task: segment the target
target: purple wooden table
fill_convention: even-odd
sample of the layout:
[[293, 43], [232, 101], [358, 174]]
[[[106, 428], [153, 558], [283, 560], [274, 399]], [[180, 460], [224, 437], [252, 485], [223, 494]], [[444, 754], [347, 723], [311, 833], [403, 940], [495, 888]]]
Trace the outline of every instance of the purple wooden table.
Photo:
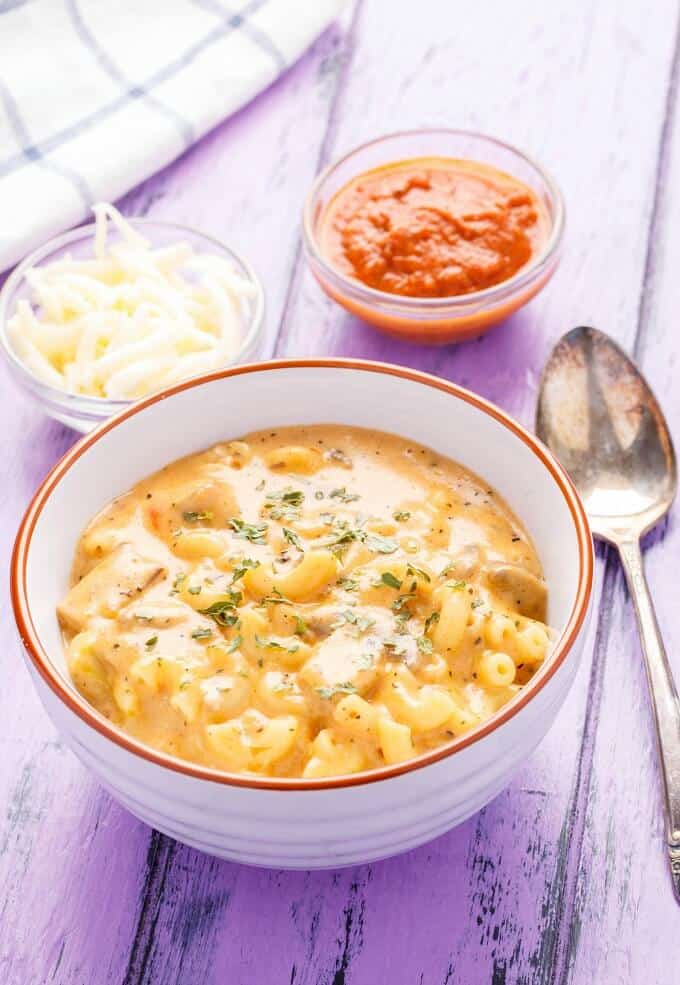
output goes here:
[[[540, 9], [528, 0], [506, 4], [360, 0], [272, 90], [124, 200], [125, 211], [188, 222], [225, 238], [253, 260], [268, 290], [268, 325], [262, 355], [345, 354], [385, 359], [432, 371], [481, 392], [530, 425], [540, 367], [556, 337], [577, 323], [591, 323], [611, 333], [638, 356], [675, 427], [679, 420], [677, 285], [680, 262], [680, 126], [676, 113], [678, 72], [677, 3], [555, 0]], [[507, 790], [469, 822], [421, 849], [385, 862], [337, 872], [292, 873], [254, 870], [206, 857], [154, 832], [113, 803], [60, 743], [39, 706], [21, 659], [9, 607], [3, 606], [4, 673], [0, 696], [0, 977], [1, 985], [279, 985], [464, 985], [517, 983], [670, 985], [680, 979], [680, 912], [673, 902], [662, 845], [662, 816], [649, 704], [631, 609], [615, 558], [600, 551], [593, 630], [579, 677], [550, 735]], [[485, 339], [441, 350], [388, 342], [326, 300], [304, 270], [298, 222], [304, 196], [318, 168], [358, 142], [388, 130], [428, 124], [477, 127], [528, 148], [555, 173], [567, 197], [568, 229], [564, 262], [547, 291]], [[2, 436], [2, 551], [6, 559], [20, 515], [41, 477], [76, 437], [38, 414], [5, 381]], [[652, 541], [646, 559], [669, 652], [680, 677], [680, 621], [677, 617], [678, 523], [671, 520]]]

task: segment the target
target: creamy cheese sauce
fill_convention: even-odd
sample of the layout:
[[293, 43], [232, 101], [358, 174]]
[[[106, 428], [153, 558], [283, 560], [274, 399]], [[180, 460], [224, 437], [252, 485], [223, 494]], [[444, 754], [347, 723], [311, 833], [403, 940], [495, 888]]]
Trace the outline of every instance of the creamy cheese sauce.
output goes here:
[[89, 523], [77, 545], [71, 589], [58, 608], [70, 672], [77, 688], [102, 714], [135, 738], [165, 753], [227, 771], [273, 776], [318, 777], [354, 773], [405, 760], [442, 745], [488, 719], [529, 680], [549, 652], [552, 633], [545, 624], [547, 595], [540, 564], [528, 535], [502, 499], [479, 478], [434, 451], [390, 434], [334, 425], [317, 425], [257, 432], [172, 463], [115, 501]]

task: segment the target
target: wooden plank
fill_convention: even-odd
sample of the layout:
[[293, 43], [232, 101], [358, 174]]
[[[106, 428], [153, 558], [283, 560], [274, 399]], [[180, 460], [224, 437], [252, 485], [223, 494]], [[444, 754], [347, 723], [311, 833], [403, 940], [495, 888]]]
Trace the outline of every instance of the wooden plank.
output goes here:
[[[596, 741], [594, 762], [571, 933], [564, 959], [565, 970], [577, 981], [606, 979], [609, 983], [646, 981], [650, 985], [665, 985], [677, 976], [680, 948], [677, 932], [678, 910], [672, 892], [666, 858], [661, 785], [651, 707], [639, 643], [634, 628], [632, 609], [622, 578], [618, 574], [612, 619], [612, 632], [603, 655], [604, 673], [602, 720]], [[677, 443], [680, 417], [680, 395], [677, 384], [678, 339], [676, 325], [677, 271], [680, 260], [680, 192], [680, 108], [678, 104], [679, 50], [676, 42], [674, 70], [669, 89], [667, 120], [660, 151], [654, 218], [649, 240], [647, 270], [634, 349], [662, 405]], [[680, 624], [677, 618], [677, 562], [680, 546], [677, 509], [648, 539], [646, 558], [647, 573], [676, 681], [680, 682]]]

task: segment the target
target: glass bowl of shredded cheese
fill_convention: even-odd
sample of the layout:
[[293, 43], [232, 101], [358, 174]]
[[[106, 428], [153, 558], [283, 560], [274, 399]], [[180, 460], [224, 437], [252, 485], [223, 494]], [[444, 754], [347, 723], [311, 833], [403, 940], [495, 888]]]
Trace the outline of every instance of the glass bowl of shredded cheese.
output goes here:
[[151, 219], [126, 219], [112, 206], [104, 203], [94, 206], [95, 222], [55, 238], [27, 257], [9, 276], [0, 294], [0, 341], [16, 382], [52, 417], [84, 433], [134, 401], [186, 379], [202, 375], [242, 361], [255, 352], [265, 316], [263, 288], [248, 263], [218, 240], [184, 226]]

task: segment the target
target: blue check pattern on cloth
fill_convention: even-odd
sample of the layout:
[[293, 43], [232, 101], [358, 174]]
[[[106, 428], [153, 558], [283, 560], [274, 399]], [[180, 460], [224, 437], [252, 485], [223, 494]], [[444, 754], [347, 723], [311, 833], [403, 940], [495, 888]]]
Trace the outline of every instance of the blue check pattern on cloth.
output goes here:
[[84, 220], [95, 201], [114, 200], [176, 158], [201, 136], [273, 82], [336, 17], [344, 0], [80, 0], [0, 0], [0, 271], [8, 267], [51, 236]]

